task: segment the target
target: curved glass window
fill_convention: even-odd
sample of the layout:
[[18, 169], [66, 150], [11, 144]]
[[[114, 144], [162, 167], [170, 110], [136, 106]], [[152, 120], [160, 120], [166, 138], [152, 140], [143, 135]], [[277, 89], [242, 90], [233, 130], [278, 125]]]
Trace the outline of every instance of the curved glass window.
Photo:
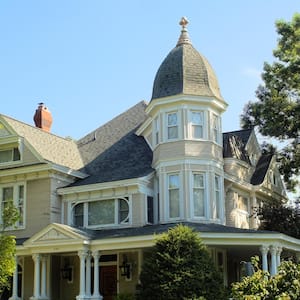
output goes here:
[[95, 227], [113, 225], [124, 224], [129, 223], [129, 213], [130, 211], [129, 206], [129, 202], [128, 198], [118, 198], [116, 199], [108, 199], [76, 204], [73, 208], [73, 225], [81, 227]]

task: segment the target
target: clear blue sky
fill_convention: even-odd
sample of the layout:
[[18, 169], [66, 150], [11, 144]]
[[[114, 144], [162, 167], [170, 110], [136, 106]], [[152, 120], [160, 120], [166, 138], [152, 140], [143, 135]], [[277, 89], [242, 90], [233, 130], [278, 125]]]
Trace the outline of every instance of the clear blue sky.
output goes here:
[[108, 0], [25, 0], [1, 0], [0, 5], [0, 113], [33, 125], [33, 115], [38, 103], [43, 101], [52, 113], [54, 121], [51, 132], [61, 136], [69, 136], [78, 139], [142, 100], [150, 101], [153, 81], [157, 70], [164, 58], [175, 45], [180, 33], [179, 19], [185, 15], [190, 21], [188, 29], [194, 47], [209, 60], [217, 75], [223, 97], [230, 104], [223, 118], [223, 131], [239, 130], [239, 117], [246, 102], [254, 98], [256, 88], [260, 82], [260, 75], [264, 61], [273, 61], [272, 52], [276, 44], [275, 20], [282, 19], [290, 21], [294, 13], [300, 11], [299, 1], [293, 0], [169, 0]]

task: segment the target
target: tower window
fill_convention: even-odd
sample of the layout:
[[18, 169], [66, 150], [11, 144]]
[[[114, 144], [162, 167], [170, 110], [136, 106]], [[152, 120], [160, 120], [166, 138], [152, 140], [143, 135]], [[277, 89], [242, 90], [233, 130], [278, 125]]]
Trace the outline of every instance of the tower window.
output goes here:
[[177, 112], [172, 112], [174, 113], [169, 113], [167, 116], [167, 135], [168, 139], [177, 139], [178, 137], [178, 116]]
[[191, 112], [191, 137], [194, 139], [199, 139], [203, 138], [203, 112]]
[[180, 218], [180, 203], [179, 198], [180, 200], [179, 193], [179, 175], [177, 174], [171, 174], [169, 175], [168, 176], [168, 190], [169, 210], [169, 215], [170, 219]]

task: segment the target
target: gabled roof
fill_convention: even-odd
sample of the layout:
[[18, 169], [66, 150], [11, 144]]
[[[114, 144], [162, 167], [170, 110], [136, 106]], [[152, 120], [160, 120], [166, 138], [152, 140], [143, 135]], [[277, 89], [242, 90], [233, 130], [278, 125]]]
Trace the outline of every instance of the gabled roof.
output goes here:
[[246, 129], [242, 130], [234, 131], [223, 133], [223, 157], [226, 158], [235, 158], [239, 159], [248, 163], [250, 163], [249, 157], [247, 152], [245, 148], [248, 142], [253, 129]]
[[265, 154], [260, 157], [257, 163], [256, 168], [252, 176], [250, 183], [254, 185], [258, 185], [263, 183], [273, 157], [273, 155], [271, 154]]
[[152, 152], [144, 138], [136, 135], [135, 132], [138, 126], [145, 121], [146, 117], [145, 109], [147, 105], [144, 101], [142, 101], [104, 125], [100, 127], [83, 138], [78, 141], [78, 146], [85, 165], [83, 171], [90, 175], [90, 176], [71, 185], [73, 186], [90, 184], [142, 177], [147, 175], [153, 171], [151, 166], [152, 160]]
[[73, 140], [65, 138], [60, 137], [33, 126], [24, 123], [4, 115], [0, 115], [3, 120], [8, 123], [18, 135], [22, 137], [39, 153], [41, 157], [47, 161], [70, 168], [76, 170], [77, 170], [83, 167], [82, 160], [76, 144]]

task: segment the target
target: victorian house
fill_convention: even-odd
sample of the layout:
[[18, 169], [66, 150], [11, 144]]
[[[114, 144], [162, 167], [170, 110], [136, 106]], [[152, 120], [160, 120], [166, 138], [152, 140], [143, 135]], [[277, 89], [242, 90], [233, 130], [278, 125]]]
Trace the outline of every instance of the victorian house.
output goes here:
[[252, 215], [253, 209], [271, 198], [286, 201], [286, 194], [273, 156], [262, 154], [255, 133], [252, 129], [222, 133], [222, 114], [228, 106], [221, 94], [216, 76], [208, 61], [193, 47], [187, 31], [187, 21], [183, 18], [180, 23], [182, 28], [178, 42], [159, 67], [154, 81], [152, 97], [148, 103], [140, 102], [112, 120], [77, 141], [55, 135], [50, 132], [52, 120], [51, 113], [43, 103], [39, 104], [34, 117], [35, 127], [4, 115], [0, 115], [0, 210], [11, 200], [21, 213], [18, 223], [10, 232], [16, 236], [17, 246], [16, 258], [18, 266], [13, 277], [13, 286], [9, 300], [70, 300], [76, 299], [111, 300], [117, 293], [135, 293], [144, 257], [154, 244], [154, 237], [179, 223], [185, 224], [197, 230], [209, 250], [215, 263], [224, 275], [224, 285], [239, 280], [252, 256], [260, 255], [263, 268], [275, 274], [282, 258], [300, 254], [300, 241], [281, 233], [257, 230], [259, 221]]

